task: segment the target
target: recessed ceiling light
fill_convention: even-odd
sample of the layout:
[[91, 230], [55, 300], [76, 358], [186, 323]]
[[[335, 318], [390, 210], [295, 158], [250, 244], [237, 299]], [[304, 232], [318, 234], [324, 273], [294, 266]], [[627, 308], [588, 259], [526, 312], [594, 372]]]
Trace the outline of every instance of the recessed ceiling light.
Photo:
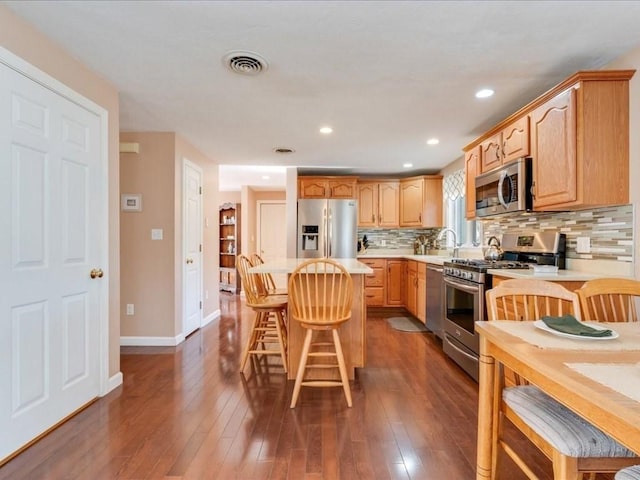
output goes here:
[[494, 94], [494, 90], [490, 89], [482, 89], [475, 93], [476, 98], [485, 98], [490, 97]]
[[263, 175], [261, 178], [264, 180], [269, 180], [270, 178], [270, 176], [268, 175]]
[[435, 145], [439, 144], [439, 139], [435, 138], [428, 139], [426, 143], [429, 145]]
[[325, 134], [329, 134], [333, 132], [333, 130], [332, 128], [328, 126], [325, 126], [320, 128], [320, 133]]
[[409, 168], [413, 167], [413, 164], [411, 163], [404, 163], [403, 166], [405, 168]]

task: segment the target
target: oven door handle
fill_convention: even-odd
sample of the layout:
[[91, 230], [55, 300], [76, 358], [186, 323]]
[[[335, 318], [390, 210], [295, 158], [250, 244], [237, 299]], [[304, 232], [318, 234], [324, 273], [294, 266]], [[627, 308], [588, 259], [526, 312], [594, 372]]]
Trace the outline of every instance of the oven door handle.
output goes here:
[[[458, 352], [471, 360], [475, 362], [478, 362], [478, 358], [474, 356], [463, 350], [457, 346], [448, 338], [446, 338], [447, 343], [454, 349]], [[445, 333], [445, 338], [451, 336], [447, 333]]]
[[470, 285], [459, 282], [454, 280], [449, 277], [444, 277], [444, 283], [468, 293], [473, 294], [478, 293], [480, 289], [480, 285]]

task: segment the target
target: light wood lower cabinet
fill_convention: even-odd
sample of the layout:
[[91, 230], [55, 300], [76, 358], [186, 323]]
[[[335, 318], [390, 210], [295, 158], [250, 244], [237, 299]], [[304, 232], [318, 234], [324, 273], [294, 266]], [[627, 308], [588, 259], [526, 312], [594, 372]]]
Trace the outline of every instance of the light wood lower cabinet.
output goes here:
[[407, 296], [406, 307], [409, 312], [424, 323], [426, 322], [426, 263], [409, 260], [407, 263]]
[[386, 284], [386, 306], [403, 306], [405, 303], [404, 295], [405, 287], [405, 267], [406, 261], [401, 259], [387, 259], [386, 262], [387, 269]]

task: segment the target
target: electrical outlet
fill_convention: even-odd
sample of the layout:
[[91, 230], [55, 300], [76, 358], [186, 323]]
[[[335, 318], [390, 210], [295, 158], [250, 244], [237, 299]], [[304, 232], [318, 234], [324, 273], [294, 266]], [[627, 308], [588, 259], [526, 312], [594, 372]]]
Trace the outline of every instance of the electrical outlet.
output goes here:
[[127, 304], [126, 307], [126, 315], [134, 315], [134, 304]]
[[590, 237], [577, 237], [577, 243], [576, 252], [579, 253], [590, 253], [591, 249], [590, 242]]
[[380, 244], [382, 246], [386, 246], [386, 241], [385, 239], [381, 239]]

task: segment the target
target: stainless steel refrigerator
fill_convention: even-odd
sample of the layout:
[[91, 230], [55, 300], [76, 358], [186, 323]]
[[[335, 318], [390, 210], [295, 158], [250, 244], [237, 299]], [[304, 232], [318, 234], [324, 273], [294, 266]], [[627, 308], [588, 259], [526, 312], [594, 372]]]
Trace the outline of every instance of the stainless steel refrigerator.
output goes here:
[[357, 251], [357, 201], [353, 199], [300, 199], [298, 203], [297, 242], [297, 257], [302, 258], [319, 258], [323, 257], [340, 258], [355, 258]]

